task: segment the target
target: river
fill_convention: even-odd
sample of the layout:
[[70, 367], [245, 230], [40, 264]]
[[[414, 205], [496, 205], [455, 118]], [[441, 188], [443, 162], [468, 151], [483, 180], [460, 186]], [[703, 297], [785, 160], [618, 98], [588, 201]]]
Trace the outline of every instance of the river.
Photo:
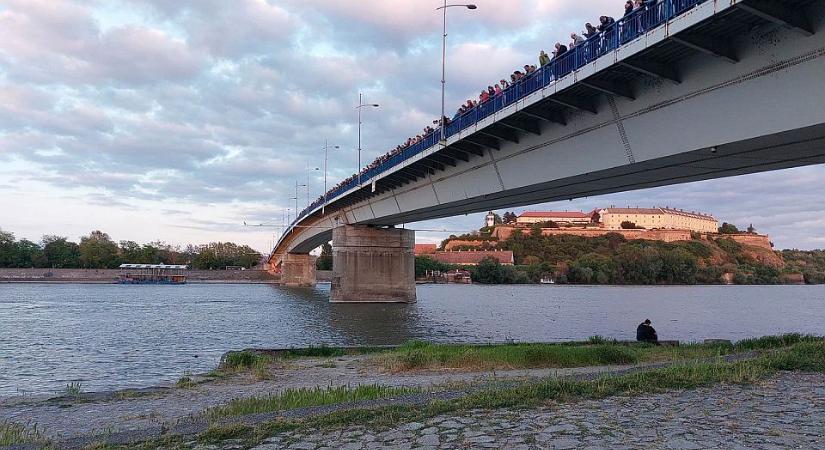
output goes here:
[[373, 345], [398, 344], [413, 339], [441, 342], [563, 341], [584, 339], [595, 334], [618, 339], [634, 339], [636, 324], [650, 317], [661, 338], [691, 341], [713, 338], [736, 339], [789, 332], [825, 335], [825, 286], [735, 286], [633, 287], [428, 285], [418, 287], [419, 302], [409, 305], [345, 305], [328, 303], [329, 285], [320, 285], [315, 289], [291, 289], [268, 285], [204, 285], [164, 286], [0, 284], [0, 396], [55, 393], [65, 389], [66, 384], [79, 382], [86, 392], [173, 382], [187, 372], [198, 373], [213, 369], [225, 351], [252, 347], [277, 348], [316, 345]]

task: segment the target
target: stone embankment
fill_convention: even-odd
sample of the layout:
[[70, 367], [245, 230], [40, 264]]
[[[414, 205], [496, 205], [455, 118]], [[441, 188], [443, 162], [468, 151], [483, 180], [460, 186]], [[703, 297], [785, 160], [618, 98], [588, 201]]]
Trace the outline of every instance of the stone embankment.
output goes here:
[[[0, 284], [7, 283], [35, 282], [40, 283], [84, 283], [107, 284], [116, 282], [120, 273], [119, 269], [0, 269]], [[266, 271], [258, 270], [189, 270], [187, 274], [187, 283], [276, 283], [280, 280]]]
[[[729, 385], [635, 397], [618, 397], [567, 404], [558, 404], [536, 409], [475, 410], [463, 415], [451, 416], [443, 415], [419, 422], [405, 423], [385, 430], [356, 426], [332, 430], [306, 430], [284, 433], [269, 439], [254, 450], [296, 449], [431, 449], [486, 448], [520, 450], [543, 449], [668, 449], [672, 450], [725, 449], [803, 449], [825, 448], [825, 374], [786, 374], [759, 385]], [[230, 448], [234, 444], [228, 443], [217, 448]]]

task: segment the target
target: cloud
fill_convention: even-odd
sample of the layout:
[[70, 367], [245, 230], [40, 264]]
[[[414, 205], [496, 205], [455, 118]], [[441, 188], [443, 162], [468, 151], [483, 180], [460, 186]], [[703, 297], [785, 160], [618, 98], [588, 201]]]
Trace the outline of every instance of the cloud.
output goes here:
[[[355, 172], [357, 160], [356, 106], [359, 92], [382, 107], [364, 113], [362, 132], [363, 159], [374, 157], [419, 132], [440, 113], [441, 16], [435, 10], [440, 0], [237, 0], [229, 3], [221, 0], [5, 0], [0, 12], [0, 185], [43, 194], [29, 196], [36, 206], [50, 204], [49, 194], [56, 189], [67, 196], [61, 217], [72, 230], [89, 221], [88, 207], [132, 217], [131, 221], [111, 222], [123, 233], [146, 233], [155, 226], [137, 225], [135, 206], [166, 228], [156, 230], [187, 241], [180, 225], [231, 234], [231, 223], [281, 221], [284, 208], [294, 207], [295, 181], [306, 182], [306, 168], [323, 167], [323, 140], [342, 147], [330, 153], [329, 185]], [[447, 105], [449, 112], [485, 87], [527, 63], [536, 64], [537, 54], [603, 14], [621, 15], [621, 2], [602, 0], [476, 0], [478, 10], [449, 10]], [[607, 203], [658, 203], [709, 211], [743, 225], [752, 220], [760, 230], [769, 231], [782, 246], [818, 246], [817, 236], [789, 225], [797, 220], [809, 227], [819, 226], [817, 188], [822, 189], [822, 167], [801, 170], [666, 188], [579, 201], [561, 206], [586, 208]], [[422, 225], [427, 229], [476, 228], [481, 216], [474, 215]], [[18, 226], [44, 234], [55, 221], [28, 220], [22, 215]], [[314, 171], [310, 179], [312, 197], [322, 194], [323, 174]], [[27, 211], [26, 199], [8, 200], [7, 208]], [[427, 231], [421, 238], [436, 241], [441, 234]], [[182, 223], [197, 216], [201, 222]]]

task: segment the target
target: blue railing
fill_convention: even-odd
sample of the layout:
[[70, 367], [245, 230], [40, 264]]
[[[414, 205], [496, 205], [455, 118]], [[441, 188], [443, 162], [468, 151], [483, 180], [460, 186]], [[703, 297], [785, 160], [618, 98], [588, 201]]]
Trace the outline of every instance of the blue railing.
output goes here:
[[[632, 41], [644, 34], [707, 0], [658, 0], [647, 2], [646, 6], [623, 17], [606, 29], [559, 57], [513, 84], [498, 95], [457, 117], [447, 125], [445, 134], [448, 138], [460, 132], [531, 94], [548, 86], [557, 80]], [[406, 148], [374, 167], [367, 169], [360, 177], [361, 183], [371, 183], [372, 179], [409, 159], [438, 144], [440, 136], [440, 128], [422, 138], [419, 142]], [[358, 186], [357, 178], [333, 190], [324, 198], [318, 199], [309, 206], [293, 221], [292, 226], [315, 209]]]

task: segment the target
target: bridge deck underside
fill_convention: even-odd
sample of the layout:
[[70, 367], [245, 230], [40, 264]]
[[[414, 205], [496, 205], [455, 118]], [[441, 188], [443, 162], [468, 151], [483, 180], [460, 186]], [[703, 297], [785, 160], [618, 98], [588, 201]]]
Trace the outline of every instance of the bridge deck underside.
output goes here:
[[457, 210], [463, 213], [479, 212], [541, 202], [549, 202], [698, 181], [825, 163], [825, 124], [798, 130], [772, 135], [709, 149], [680, 154], [630, 165], [487, 195], [481, 198], [434, 206], [421, 210], [365, 221], [366, 224], [391, 225], [454, 216]]
[[386, 226], [498, 209], [809, 165], [825, 163], [825, 87], [821, 77], [825, 70], [825, 39], [820, 31], [825, 25], [825, 3], [809, 0], [745, 0], [734, 5], [709, 1], [695, 11], [691, 25], [666, 31], [651, 30], [651, 36], [631, 42], [609, 59], [606, 55], [573, 75], [573, 82], [559, 81], [553, 93], [539, 92], [450, 139], [447, 147], [431, 150], [395, 171], [327, 205], [325, 216], [318, 211], [305, 218], [281, 240], [273, 255], [289, 252], [305, 253], [331, 239], [331, 229], [339, 223]]

